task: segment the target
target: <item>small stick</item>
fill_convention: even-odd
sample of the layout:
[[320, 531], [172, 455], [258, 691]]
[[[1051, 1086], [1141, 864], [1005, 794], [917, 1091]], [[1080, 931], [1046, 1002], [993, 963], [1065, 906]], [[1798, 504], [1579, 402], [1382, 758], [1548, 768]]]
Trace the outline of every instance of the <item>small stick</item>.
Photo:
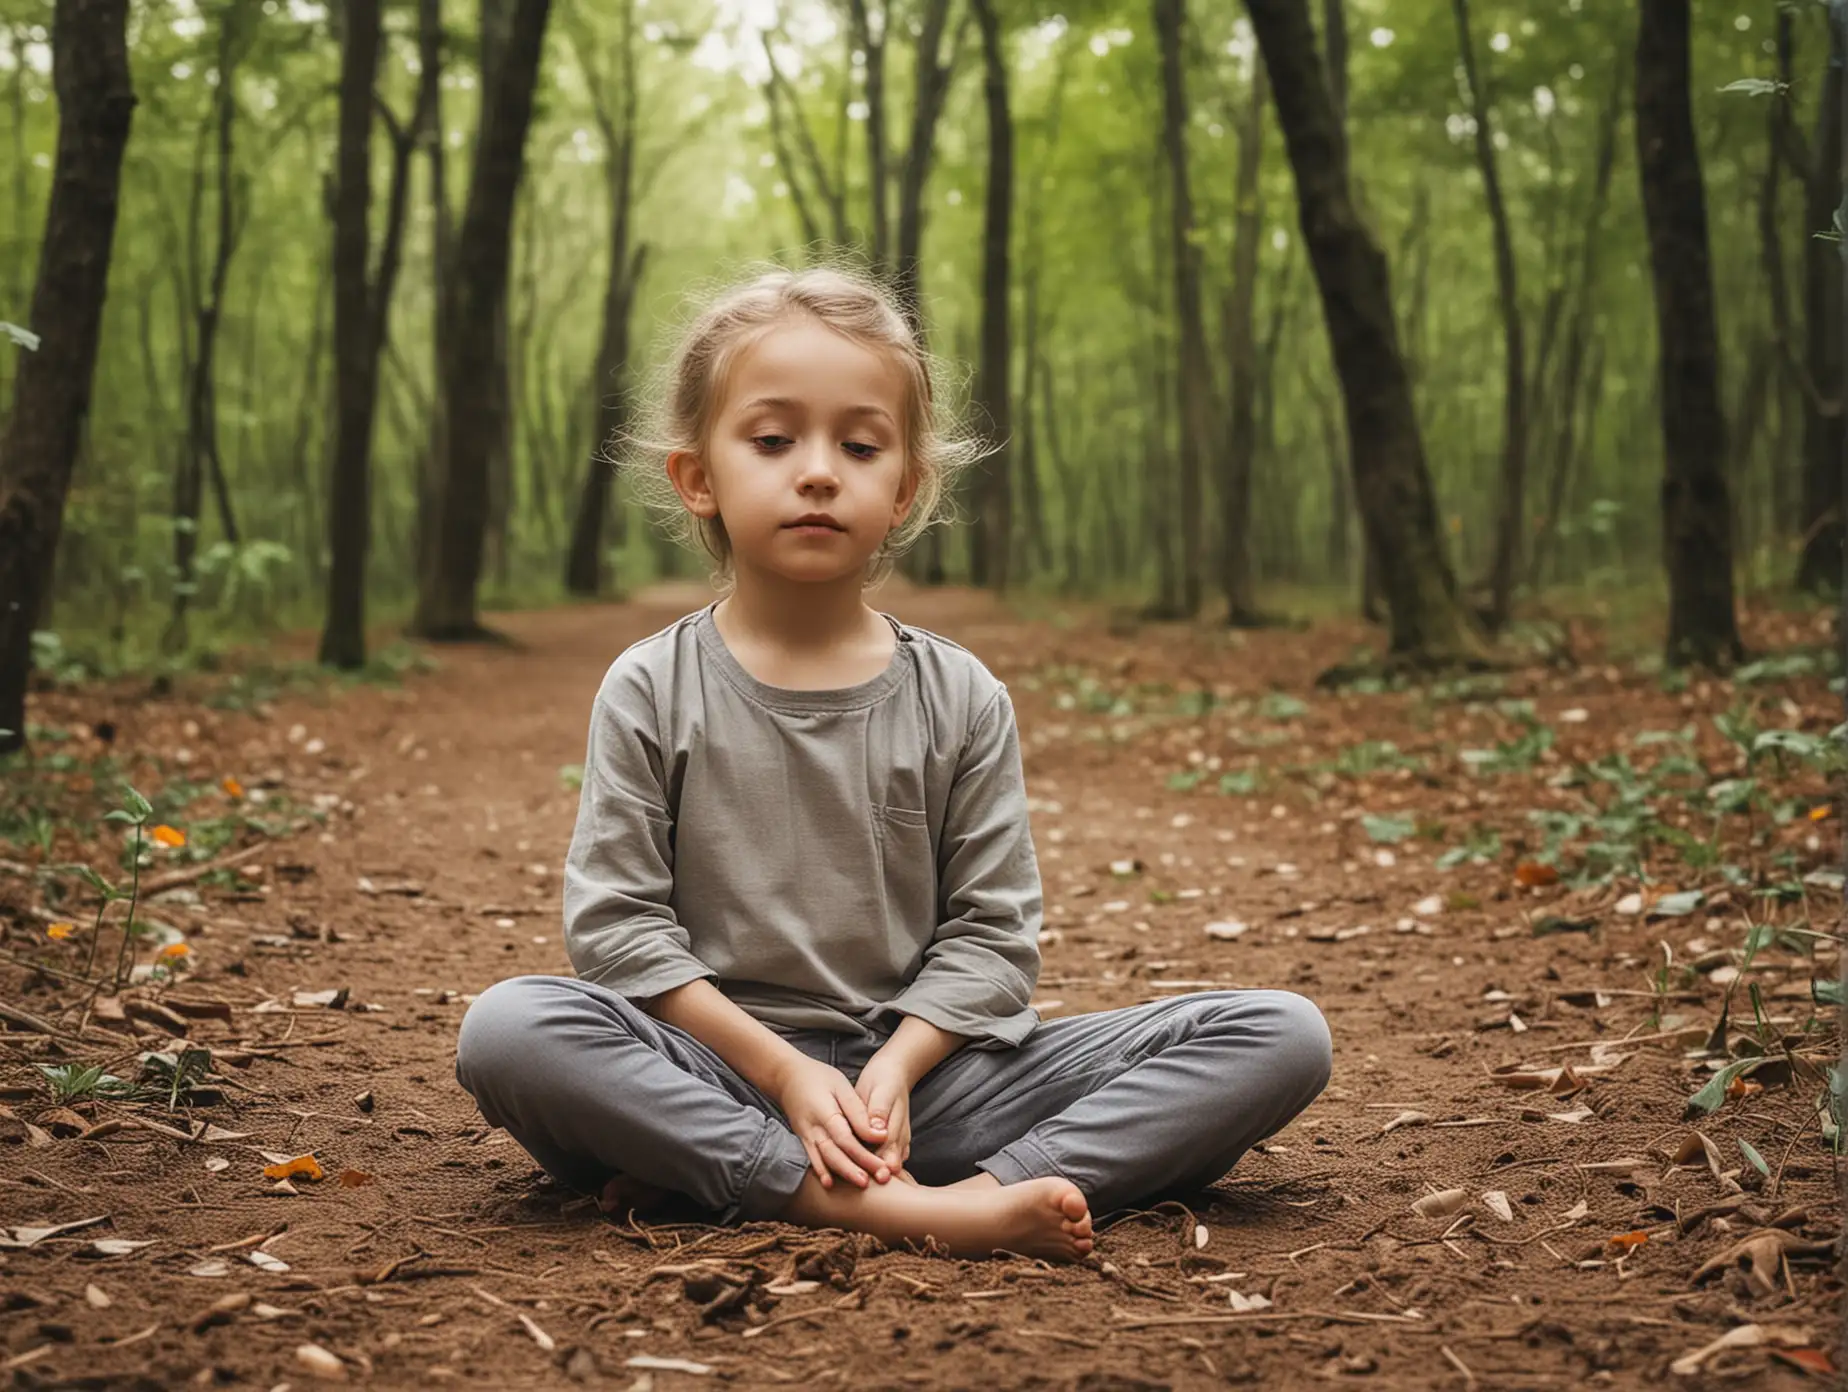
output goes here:
[[144, 896], [157, 894], [166, 890], [190, 884], [218, 870], [230, 867], [249, 859], [267, 849], [273, 848], [276, 843], [265, 841], [218, 859], [161, 875], [146, 882], [141, 891]]
[[1444, 1358], [1463, 1375], [1468, 1385], [1473, 1386], [1477, 1384], [1477, 1378], [1466, 1364], [1446, 1345], [1440, 1345], [1440, 1351]]
[[1318, 1319], [1340, 1323], [1366, 1323], [1421, 1324], [1425, 1322], [1403, 1316], [1349, 1312], [1313, 1311], [1289, 1312], [1264, 1311], [1244, 1314], [1181, 1316], [1129, 1321], [1112, 1326], [1116, 1330], [1130, 1330], [1188, 1325], [1214, 1325], [1306, 1319]]

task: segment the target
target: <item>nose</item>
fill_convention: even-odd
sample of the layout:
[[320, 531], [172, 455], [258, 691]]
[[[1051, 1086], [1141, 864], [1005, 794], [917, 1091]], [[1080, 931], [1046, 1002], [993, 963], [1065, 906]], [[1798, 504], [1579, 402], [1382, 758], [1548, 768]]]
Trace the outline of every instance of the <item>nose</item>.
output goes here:
[[840, 482], [833, 448], [826, 440], [817, 440], [812, 443], [805, 443], [801, 450], [796, 480], [797, 489], [804, 494], [819, 493], [831, 495], [838, 490]]

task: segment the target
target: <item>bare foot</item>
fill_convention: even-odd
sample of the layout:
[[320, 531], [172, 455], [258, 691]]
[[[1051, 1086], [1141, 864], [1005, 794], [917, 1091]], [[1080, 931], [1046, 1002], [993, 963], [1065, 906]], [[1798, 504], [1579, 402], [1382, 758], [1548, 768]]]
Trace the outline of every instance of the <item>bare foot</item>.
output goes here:
[[987, 1256], [998, 1248], [1051, 1260], [1079, 1260], [1089, 1254], [1095, 1242], [1087, 1203], [1078, 1186], [1062, 1178], [1043, 1178], [1003, 1187], [984, 1174], [984, 1183], [963, 1182], [946, 1188], [906, 1184], [869, 1185], [865, 1190], [841, 1184], [824, 1190], [810, 1174], [781, 1216], [787, 1221], [815, 1227], [829, 1226], [868, 1232], [891, 1245], [934, 1238], [958, 1256]]

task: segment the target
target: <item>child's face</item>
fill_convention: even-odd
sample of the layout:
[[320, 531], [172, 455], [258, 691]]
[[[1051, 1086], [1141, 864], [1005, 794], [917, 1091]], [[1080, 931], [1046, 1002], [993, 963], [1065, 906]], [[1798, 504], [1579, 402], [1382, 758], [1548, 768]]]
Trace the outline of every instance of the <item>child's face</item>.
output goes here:
[[736, 563], [794, 580], [825, 582], [859, 573], [909, 510], [916, 489], [905, 456], [903, 427], [907, 388], [903, 370], [891, 356], [859, 345], [811, 319], [797, 319], [770, 329], [733, 363], [725, 398], [714, 417], [708, 446], [703, 456], [676, 454], [667, 463], [685, 505], [700, 518], [722, 517]]

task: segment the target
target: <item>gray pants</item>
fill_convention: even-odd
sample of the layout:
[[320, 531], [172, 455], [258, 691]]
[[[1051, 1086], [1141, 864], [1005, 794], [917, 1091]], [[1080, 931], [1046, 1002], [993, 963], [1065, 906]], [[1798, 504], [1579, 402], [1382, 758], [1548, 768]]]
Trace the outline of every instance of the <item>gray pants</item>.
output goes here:
[[[1054, 1175], [1073, 1180], [1098, 1215], [1178, 1187], [1202, 1188], [1224, 1175], [1250, 1146], [1278, 1130], [1316, 1097], [1331, 1075], [1330, 1036], [1320, 1012], [1304, 997], [1279, 990], [1216, 991], [1045, 1022], [1017, 1049], [959, 1049], [919, 1081], [911, 1096], [911, 1173], [924, 1184], [946, 1184], [984, 1170], [1005, 1184]], [[575, 978], [530, 975], [496, 983], [471, 1005], [460, 1029], [456, 1075], [491, 1124], [505, 1128], [555, 1179], [593, 1193], [615, 1172], [686, 1195], [728, 1221], [775, 1217], [799, 1188], [809, 1160], [775, 1103], [684, 1030], [654, 1019], [616, 993]], [[853, 1081], [884, 1039], [800, 1030], [783, 1036], [806, 1056], [829, 1062]]]

